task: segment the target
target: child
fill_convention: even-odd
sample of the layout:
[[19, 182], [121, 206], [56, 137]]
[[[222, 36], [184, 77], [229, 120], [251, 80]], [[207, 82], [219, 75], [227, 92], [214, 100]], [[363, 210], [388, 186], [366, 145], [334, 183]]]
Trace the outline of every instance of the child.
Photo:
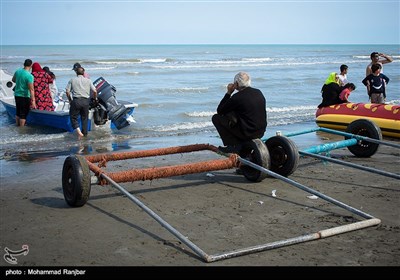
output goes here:
[[356, 86], [352, 83], [347, 83], [344, 87], [344, 88], [341, 92], [339, 96], [341, 103], [346, 103], [351, 102], [348, 99], [350, 93], [356, 89]]
[[376, 103], [383, 104], [385, 103], [386, 95], [386, 85], [389, 81], [388, 77], [381, 73], [381, 65], [379, 64], [373, 64], [371, 67], [372, 73], [363, 79], [362, 83], [366, 86], [367, 86], [368, 94], [371, 100], [371, 103]]

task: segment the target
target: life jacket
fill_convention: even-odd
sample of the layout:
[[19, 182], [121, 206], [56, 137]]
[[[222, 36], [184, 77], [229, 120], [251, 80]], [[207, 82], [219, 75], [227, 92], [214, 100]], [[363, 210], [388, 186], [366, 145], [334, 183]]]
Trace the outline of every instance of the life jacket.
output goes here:
[[370, 94], [375, 93], [384, 93], [385, 91], [385, 82], [383, 78], [379, 76], [371, 75], [371, 78], [369, 79], [370, 85]]

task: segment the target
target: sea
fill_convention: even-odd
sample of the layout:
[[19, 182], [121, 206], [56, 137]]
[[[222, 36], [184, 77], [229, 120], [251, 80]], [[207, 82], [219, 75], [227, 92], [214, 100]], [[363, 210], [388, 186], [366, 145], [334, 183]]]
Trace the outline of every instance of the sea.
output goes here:
[[[86, 140], [78, 141], [75, 134], [48, 127], [32, 126], [17, 129], [14, 119], [8, 116], [4, 107], [0, 104], [0, 161], [3, 173], [6, 161], [33, 161], [79, 153], [87, 154], [94, 153], [150, 149], [201, 143], [209, 143], [217, 146], [223, 145], [210, 119], [225, 93], [227, 84], [232, 82], [236, 73], [243, 71], [250, 73], [253, 87], [261, 89], [267, 101], [268, 126], [264, 139], [274, 135], [279, 131], [286, 133], [309, 130], [316, 127], [315, 120], [316, 107], [321, 101], [321, 88], [329, 73], [338, 72], [341, 64], [349, 65], [348, 80], [356, 85], [356, 90], [352, 92], [349, 99], [353, 102], [367, 102], [368, 98], [365, 86], [361, 82], [365, 75], [366, 66], [370, 63], [370, 53], [375, 51], [392, 56], [395, 61], [384, 65], [384, 74], [391, 78], [387, 88], [387, 104], [400, 104], [400, 45], [394, 45], [53, 45], [25, 46], [1, 46], [1, 68], [11, 74], [23, 65], [24, 60], [28, 58], [50, 68], [56, 74], [56, 83], [60, 91], [64, 90], [67, 83], [75, 74], [71, 67], [77, 62], [81, 63], [92, 80], [102, 77], [115, 87], [117, 99], [138, 103], [133, 116], [136, 122], [130, 126], [120, 130], [105, 127], [97, 131], [91, 131]], [[321, 143], [321, 134], [311, 133], [292, 139], [300, 148]]]

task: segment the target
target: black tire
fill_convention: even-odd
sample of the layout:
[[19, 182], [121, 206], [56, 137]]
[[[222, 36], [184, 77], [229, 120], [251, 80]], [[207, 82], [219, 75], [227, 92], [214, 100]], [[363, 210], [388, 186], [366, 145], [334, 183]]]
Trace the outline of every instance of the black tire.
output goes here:
[[273, 136], [266, 141], [265, 144], [269, 152], [271, 163], [270, 170], [274, 172], [283, 176], [288, 176], [294, 172], [297, 169], [299, 161], [299, 154], [298, 149], [296, 145], [292, 140], [287, 137], [283, 136]]
[[[240, 157], [241, 157], [253, 163], [263, 167], [266, 169], [269, 169], [270, 163], [270, 159], [269, 155], [268, 150], [262, 140], [258, 139], [254, 139], [245, 143], [244, 143], [239, 153]], [[262, 172], [251, 167], [243, 164], [241, 167], [244, 176], [250, 181], [256, 182], [260, 182], [268, 176], [266, 173]]]
[[91, 189], [91, 185], [90, 170], [85, 158], [83, 156], [75, 155], [69, 155], [64, 162], [62, 176], [62, 184], [64, 197], [68, 205], [75, 207], [80, 207], [84, 205], [87, 201], [89, 197]]
[[[379, 140], [382, 140], [382, 136], [381, 129], [373, 122], [369, 120], [365, 119], [360, 119], [354, 121], [347, 126], [346, 132], [353, 134], [367, 137]], [[352, 146], [348, 146], [348, 150], [353, 154], [358, 157], [369, 157], [375, 154], [379, 148], [379, 144], [369, 142], [364, 140], [360, 140], [357, 144]], [[345, 136], [345, 139], [349, 139], [352, 137]]]

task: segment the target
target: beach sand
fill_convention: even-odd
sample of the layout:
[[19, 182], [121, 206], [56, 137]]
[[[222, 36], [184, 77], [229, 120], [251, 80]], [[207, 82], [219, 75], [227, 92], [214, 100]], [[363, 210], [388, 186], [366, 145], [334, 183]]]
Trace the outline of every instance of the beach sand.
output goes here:
[[[330, 237], [213, 262], [207, 263], [135, 204], [113, 187], [93, 185], [88, 202], [83, 207], [73, 208], [68, 206], [63, 197], [61, 177], [65, 156], [31, 161], [10, 161], [2, 171], [0, 199], [1, 219], [1, 253], [6, 247], [12, 250], [20, 250], [24, 244], [29, 246], [29, 254], [16, 256], [18, 264], [14, 266], [203, 266], [398, 266], [400, 262], [400, 187], [399, 180], [345, 166], [301, 156], [298, 168], [289, 178], [381, 220], [379, 225], [349, 232]], [[288, 239], [351, 223], [365, 219], [319, 198], [313, 200], [310, 194], [278, 179], [269, 177], [258, 183], [249, 182], [244, 176], [235, 174], [235, 168], [153, 180], [120, 184], [126, 189], [209, 255], [216, 255], [239, 249]], [[399, 174], [399, 149], [381, 145], [377, 153], [370, 158], [356, 158], [346, 149], [331, 150], [331, 157]], [[221, 157], [211, 152], [197, 153], [135, 160], [129, 164], [115, 163], [116, 170], [175, 164]], [[9, 266], [2, 257], [1, 266]]]

